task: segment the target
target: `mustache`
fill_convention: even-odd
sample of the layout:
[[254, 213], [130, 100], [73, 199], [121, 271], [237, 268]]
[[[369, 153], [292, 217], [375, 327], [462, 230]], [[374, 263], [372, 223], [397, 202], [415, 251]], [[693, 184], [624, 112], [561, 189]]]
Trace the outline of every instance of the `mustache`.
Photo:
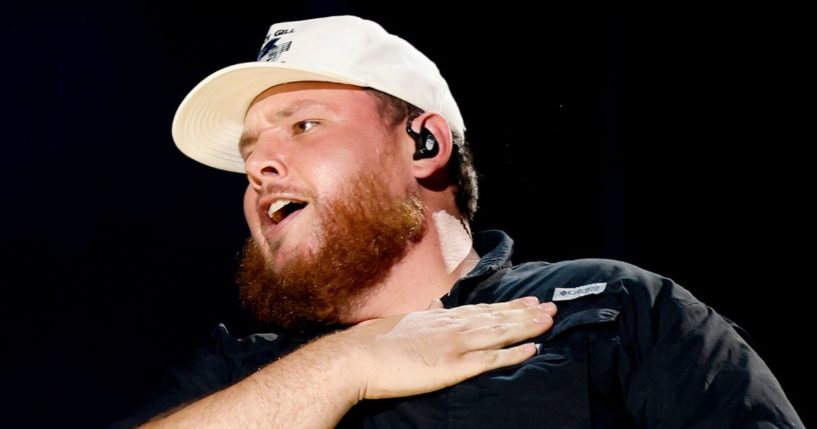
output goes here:
[[317, 198], [316, 194], [305, 187], [290, 185], [292, 184], [282, 184], [273, 182], [264, 184], [260, 191], [258, 191], [258, 195], [259, 199], [269, 195], [291, 195], [302, 196], [313, 200]]

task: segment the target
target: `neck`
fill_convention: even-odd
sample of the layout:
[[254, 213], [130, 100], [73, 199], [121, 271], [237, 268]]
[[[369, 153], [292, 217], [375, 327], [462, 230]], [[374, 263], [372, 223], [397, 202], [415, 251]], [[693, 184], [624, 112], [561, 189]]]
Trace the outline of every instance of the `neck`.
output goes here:
[[473, 243], [467, 224], [444, 210], [439, 210], [426, 217], [428, 229], [423, 238], [410, 249], [406, 257], [394, 266], [385, 281], [373, 289], [364, 298], [363, 304], [345, 317], [342, 323], [351, 324], [395, 314], [400, 314], [427, 309], [433, 300], [438, 299], [447, 294], [458, 280], [472, 270], [478, 264], [479, 256], [473, 248]]

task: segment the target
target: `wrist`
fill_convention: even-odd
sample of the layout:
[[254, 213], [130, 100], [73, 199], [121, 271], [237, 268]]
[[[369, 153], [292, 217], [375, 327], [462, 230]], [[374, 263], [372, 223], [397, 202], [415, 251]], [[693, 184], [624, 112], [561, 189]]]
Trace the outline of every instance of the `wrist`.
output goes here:
[[347, 331], [341, 331], [321, 338], [300, 349], [295, 353], [302, 354], [301, 358], [309, 359], [322, 369], [323, 376], [318, 381], [331, 390], [350, 408], [362, 400], [366, 385], [365, 370], [365, 357], [353, 339], [353, 335]]

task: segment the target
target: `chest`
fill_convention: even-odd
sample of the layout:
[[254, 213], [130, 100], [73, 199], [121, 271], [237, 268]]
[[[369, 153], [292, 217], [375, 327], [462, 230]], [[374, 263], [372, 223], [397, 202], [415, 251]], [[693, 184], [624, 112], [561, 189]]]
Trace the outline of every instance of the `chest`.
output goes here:
[[520, 365], [486, 373], [441, 391], [412, 397], [363, 402], [351, 410], [339, 427], [371, 428], [601, 428], [632, 427], [622, 405], [620, 369], [622, 351], [614, 320], [592, 317], [579, 324], [565, 328], [564, 334], [536, 340], [542, 342], [541, 352]]

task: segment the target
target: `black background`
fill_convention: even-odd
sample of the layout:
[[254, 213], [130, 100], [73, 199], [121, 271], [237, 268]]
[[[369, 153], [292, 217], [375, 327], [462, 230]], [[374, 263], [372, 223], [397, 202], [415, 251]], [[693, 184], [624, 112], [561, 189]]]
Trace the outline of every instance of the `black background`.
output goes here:
[[52, 3], [0, 9], [3, 32], [3, 134], [0, 161], [4, 356], [3, 385], [13, 398], [3, 406], [30, 419], [29, 425], [79, 423], [88, 427], [101, 426], [121, 415], [145, 393], [160, 366], [190, 347], [206, 344], [214, 323], [226, 320], [238, 335], [253, 330], [237, 303], [232, 283], [236, 255], [247, 233], [240, 210], [245, 178], [202, 166], [178, 153], [170, 137], [170, 126], [177, 104], [200, 79], [223, 66], [253, 60], [271, 23], [345, 12], [373, 19], [418, 47], [439, 65], [462, 109], [482, 179], [482, 198], [476, 228], [505, 228], [517, 242], [517, 261], [602, 257], [624, 260], [670, 277], [747, 330], [805, 422], [813, 416], [806, 399], [807, 297], [811, 292], [812, 180], [807, 151], [805, 78], [801, 68], [809, 56], [798, 11], [742, 3], [605, 2], [504, 2], [455, 8], [444, 3], [270, 2], [263, 6], [229, 2], [189, 8], [128, 0], [108, 6]]

